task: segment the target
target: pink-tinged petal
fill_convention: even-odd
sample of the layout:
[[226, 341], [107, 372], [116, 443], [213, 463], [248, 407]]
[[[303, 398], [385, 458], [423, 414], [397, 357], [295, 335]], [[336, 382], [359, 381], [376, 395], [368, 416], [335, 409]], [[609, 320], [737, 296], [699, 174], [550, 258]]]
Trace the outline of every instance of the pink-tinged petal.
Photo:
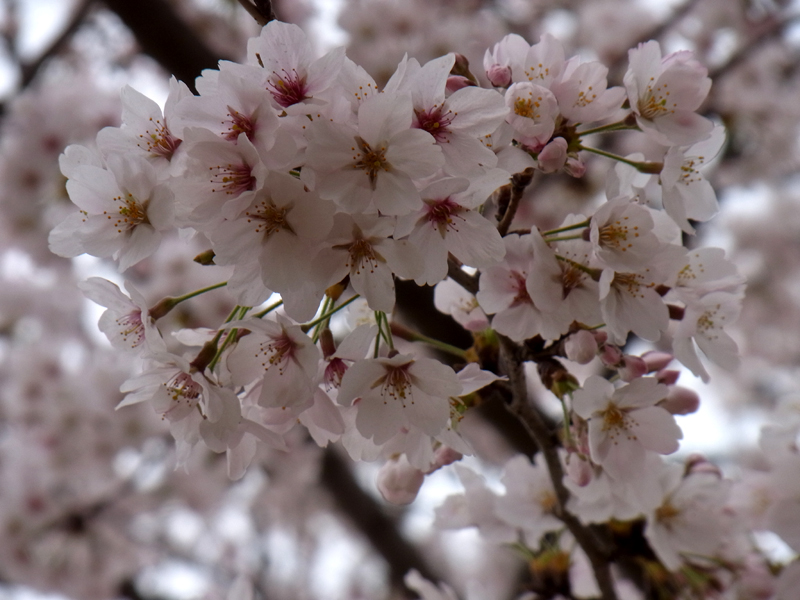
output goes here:
[[582, 419], [589, 419], [595, 412], [605, 410], [608, 404], [608, 400], [614, 395], [614, 385], [602, 377], [596, 376], [592, 376], [587, 379], [582, 388], [574, 392], [572, 408]]
[[150, 256], [157, 250], [161, 242], [161, 234], [148, 225], [140, 224], [133, 231], [124, 247], [119, 251], [119, 268], [120, 272], [127, 270], [129, 267]]
[[450, 53], [446, 55], [430, 61], [423, 66], [415, 75], [412, 96], [414, 108], [423, 110], [427, 110], [436, 105], [442, 105], [445, 99], [445, 87], [447, 79], [455, 62], [455, 55]]
[[406, 129], [393, 136], [386, 152], [386, 159], [393, 168], [401, 171], [416, 179], [421, 179], [435, 174], [444, 164], [444, 157], [440, 147], [436, 145], [432, 136], [424, 131], [417, 129]]
[[407, 416], [399, 401], [391, 399], [385, 403], [379, 395], [378, 397], [365, 397], [357, 404], [356, 427], [361, 434], [368, 438], [372, 438], [374, 443], [378, 445], [383, 444], [400, 431], [407, 423]]
[[352, 404], [354, 400], [364, 394], [368, 393], [376, 383], [386, 376], [387, 372], [385, 366], [376, 360], [359, 360], [349, 367], [342, 379], [342, 383], [338, 393], [337, 399], [339, 404], [346, 405]]
[[445, 244], [450, 252], [466, 265], [480, 269], [484, 269], [496, 265], [504, 257], [506, 250], [503, 241], [496, 228], [485, 218], [477, 212], [472, 210], [460, 213], [461, 223], [457, 232], [448, 234], [445, 239]]
[[643, 446], [648, 449], [661, 454], [670, 454], [678, 450], [679, 446], [678, 440], [682, 439], [683, 435], [673, 416], [661, 407], [653, 406], [632, 411], [629, 415], [631, 421], [629, 429]]
[[363, 296], [372, 310], [381, 311], [389, 313], [393, 310], [395, 302], [395, 288], [391, 270], [385, 263], [379, 262], [368, 267], [363, 267], [358, 270], [351, 269], [351, 283], [356, 292]]
[[668, 387], [659, 383], [654, 377], [641, 377], [633, 380], [630, 384], [618, 389], [614, 395], [616, 401], [619, 406], [625, 408], [635, 408], [652, 406], [667, 397], [669, 391]]
[[412, 377], [412, 383], [426, 393], [436, 397], [445, 398], [459, 395], [461, 388], [454, 371], [449, 367], [431, 359], [421, 358], [414, 361], [409, 368], [409, 372]]
[[358, 109], [358, 124], [359, 134], [372, 148], [376, 148], [402, 132], [409, 129], [411, 125], [413, 109], [410, 96], [406, 94], [387, 94], [383, 93], [366, 99]]
[[383, 214], [388, 216], [405, 215], [421, 207], [422, 203], [416, 188], [409, 176], [402, 172], [391, 170], [378, 173], [372, 198], [374, 206]]

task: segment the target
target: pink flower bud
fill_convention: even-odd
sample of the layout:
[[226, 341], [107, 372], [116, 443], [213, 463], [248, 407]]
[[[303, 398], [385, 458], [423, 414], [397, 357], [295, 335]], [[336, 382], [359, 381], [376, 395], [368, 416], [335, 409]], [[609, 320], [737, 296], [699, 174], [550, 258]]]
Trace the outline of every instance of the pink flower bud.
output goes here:
[[604, 344], [600, 352], [600, 357], [602, 362], [607, 366], [615, 367], [621, 363], [623, 359], [623, 353], [617, 346], [609, 344]]
[[447, 446], [441, 446], [434, 452], [434, 463], [428, 473], [430, 473], [440, 468], [451, 464], [462, 459], [463, 458], [463, 454]]
[[589, 461], [583, 456], [574, 452], [569, 454], [566, 459], [566, 470], [567, 474], [574, 483], [580, 487], [584, 487], [591, 482], [593, 475], [593, 471]]
[[566, 140], [561, 137], [553, 139], [543, 148], [538, 157], [538, 165], [541, 170], [546, 173], [554, 172], [559, 170], [565, 165], [567, 158], [567, 149], [568, 145]]
[[681, 371], [664, 369], [658, 372], [656, 376], [657, 382], [670, 386], [675, 384], [679, 378]]
[[700, 403], [700, 399], [698, 394], [690, 389], [678, 386], [670, 388], [667, 398], [657, 404], [674, 415], [685, 415], [693, 413], [698, 410]]
[[600, 346], [606, 343], [608, 339], [608, 335], [606, 331], [600, 330], [596, 330], [591, 332], [592, 333], [599, 347]]
[[674, 358], [672, 354], [666, 352], [656, 351], [648, 351], [642, 355], [642, 358], [645, 362], [648, 368], [648, 372], [660, 371], [666, 367]]
[[567, 357], [571, 360], [580, 364], [587, 364], [593, 360], [597, 354], [598, 350], [598, 346], [593, 334], [586, 330], [580, 330], [569, 336], [565, 342], [565, 350]]
[[685, 469], [686, 476], [701, 473], [709, 473], [717, 476], [722, 480], [722, 472], [717, 466], [709, 461], [702, 454], [692, 454], [687, 459]]
[[497, 64], [495, 64], [487, 70], [486, 74], [491, 84], [495, 87], [508, 87], [512, 81], [510, 67]]
[[637, 356], [624, 355], [623, 360], [623, 364], [618, 371], [621, 381], [629, 382], [644, 375], [648, 372], [647, 366], [644, 360]]
[[410, 465], [405, 455], [401, 455], [398, 459], [393, 459], [384, 464], [380, 469], [377, 475], [377, 487], [383, 498], [388, 502], [399, 505], [407, 505], [414, 501], [424, 481], [424, 475], [422, 471]]
[[569, 175], [577, 179], [582, 178], [585, 174], [586, 170], [586, 166], [584, 162], [578, 157], [568, 157], [565, 164], [564, 169]]
[[476, 85], [474, 83], [465, 77], [457, 75], [452, 75], [447, 78], [446, 87], [446, 91], [448, 94], [457, 91], [466, 87], [473, 87]]

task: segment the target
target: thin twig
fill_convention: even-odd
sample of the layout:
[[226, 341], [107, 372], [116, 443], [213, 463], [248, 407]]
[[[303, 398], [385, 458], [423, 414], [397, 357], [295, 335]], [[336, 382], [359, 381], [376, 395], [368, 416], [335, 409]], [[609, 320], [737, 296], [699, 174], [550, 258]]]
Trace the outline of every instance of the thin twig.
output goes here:
[[238, 0], [239, 4], [248, 12], [259, 25], [263, 27], [268, 23], [276, 18], [271, 4], [270, 0]]
[[448, 257], [448, 276], [470, 293], [474, 295], [479, 291], [479, 282], [477, 277], [469, 274], [462, 270], [459, 264], [451, 257]]

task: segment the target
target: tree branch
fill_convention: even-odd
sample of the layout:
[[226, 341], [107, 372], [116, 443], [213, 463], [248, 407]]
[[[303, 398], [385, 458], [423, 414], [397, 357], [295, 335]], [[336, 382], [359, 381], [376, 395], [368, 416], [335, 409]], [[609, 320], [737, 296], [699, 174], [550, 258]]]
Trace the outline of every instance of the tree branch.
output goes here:
[[221, 57], [216, 55], [190, 27], [186, 24], [169, 4], [163, 0], [103, 0], [106, 6], [118, 16], [134, 35], [142, 51], [161, 64], [164, 69], [186, 83], [195, 94], [194, 80], [205, 69], [215, 69]]
[[378, 504], [358, 485], [348, 465], [333, 448], [329, 447], [324, 452], [322, 461], [321, 484], [325, 486], [338, 507], [365, 536], [386, 561], [390, 569], [390, 581], [395, 589], [408, 591], [403, 580], [408, 570], [415, 569], [425, 578], [433, 581], [442, 580], [430, 567], [422, 555], [401, 535], [393, 521], [383, 512]]
[[519, 417], [537, 443], [545, 459], [558, 501], [558, 516], [565, 524], [585, 552], [591, 563], [603, 600], [617, 600], [610, 569], [609, 558], [612, 550], [597, 536], [596, 531], [582, 525], [579, 520], [566, 509], [569, 493], [563, 483], [564, 474], [558, 451], [557, 439], [535, 407], [529, 402], [522, 358], [523, 349], [506, 337], [498, 334], [500, 341], [500, 365], [502, 372], [508, 376], [512, 392], [511, 411]]

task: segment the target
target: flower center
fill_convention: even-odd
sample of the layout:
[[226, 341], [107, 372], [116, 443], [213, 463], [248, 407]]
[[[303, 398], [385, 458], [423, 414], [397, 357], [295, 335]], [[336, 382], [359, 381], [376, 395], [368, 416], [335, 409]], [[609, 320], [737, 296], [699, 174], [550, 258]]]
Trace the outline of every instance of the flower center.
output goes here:
[[289, 72], [282, 70], [281, 75], [274, 71], [266, 87], [277, 103], [284, 108], [297, 104], [308, 98], [306, 95], [307, 89], [305, 78], [300, 76], [294, 68]]
[[136, 145], [155, 156], [165, 158], [169, 161], [182, 142], [181, 140], [172, 135], [165, 122], [151, 117], [149, 120], [151, 124], [144, 134], [139, 134], [140, 142]]
[[262, 200], [256, 207], [255, 212], [246, 212], [245, 214], [249, 223], [256, 222], [255, 233], [263, 233], [265, 241], [272, 235], [280, 231], [287, 231], [293, 234], [295, 233], [286, 218], [292, 207], [278, 207], [266, 200]]
[[290, 336], [283, 331], [282, 333], [266, 342], [260, 344], [257, 356], [261, 355], [263, 361], [261, 364], [265, 371], [278, 364], [279, 375], [283, 374], [289, 360], [293, 358], [296, 350], [297, 346]]
[[109, 219], [113, 221], [113, 226], [117, 229], [118, 233], [131, 230], [143, 223], [149, 223], [146, 211], [147, 203], [141, 203], [129, 193], [125, 196], [120, 196], [113, 198], [114, 202], [118, 203], [118, 218], [104, 210], [103, 214]]
[[429, 222], [439, 230], [443, 238], [449, 230], [457, 233], [459, 231], [456, 223], [454, 219], [465, 220], [458, 213], [464, 209], [448, 197], [446, 200], [426, 201]]
[[600, 245], [612, 248], [617, 250], [623, 252], [632, 247], [632, 243], [627, 243], [629, 235], [634, 238], [639, 237], [638, 226], [629, 227], [625, 222], [630, 218], [626, 216], [619, 220], [608, 223], [599, 228]]
[[227, 106], [228, 111], [228, 117], [230, 117], [228, 131], [222, 134], [227, 141], [236, 141], [240, 134], [244, 133], [252, 141], [255, 131], [255, 123], [247, 116], [237, 111], [230, 106]]
[[344, 375], [348, 368], [347, 364], [341, 358], [335, 357], [330, 360], [324, 371], [324, 382], [327, 390], [340, 387]]
[[[387, 373], [383, 380], [382, 396], [384, 397], [384, 403], [387, 403], [386, 396], [394, 400], [400, 400], [404, 409], [406, 406], [405, 402], [408, 396], [410, 396], [409, 391], [411, 388], [411, 377], [407, 371], [412, 363], [410, 362], [403, 365], [387, 367]], [[411, 397], [411, 404], [415, 403]]]
[[[353, 158], [354, 160], [353, 168], [363, 170], [368, 175], [370, 183], [372, 189], [375, 191], [378, 172], [382, 170], [389, 172], [391, 166], [385, 159], [386, 146], [382, 146], [374, 151], [369, 144], [356, 135], [356, 140], [359, 150]], [[351, 150], [356, 151], [355, 146]]]
[[348, 267], [351, 271], [355, 270], [355, 274], [361, 274], [362, 270], [373, 273], [378, 266], [380, 261], [382, 260], [380, 256], [376, 254], [372, 245], [368, 240], [362, 238], [353, 242], [348, 248], [349, 254]]
[[251, 167], [247, 164], [237, 165], [228, 164], [214, 167], [209, 167], [209, 170], [217, 169], [215, 175], [210, 179], [210, 183], [217, 184], [211, 190], [212, 192], [223, 191], [228, 195], [235, 195], [237, 196], [246, 191], [251, 191], [255, 188], [256, 180], [252, 173]]
[[174, 402], [179, 402], [184, 400], [190, 404], [198, 398], [199, 398], [202, 392], [202, 387], [192, 379], [190, 375], [184, 372], [179, 372], [167, 382], [165, 384], [168, 393]]
[[145, 335], [144, 326], [141, 317], [141, 311], [134, 311], [116, 319], [123, 341], [127, 343], [130, 337], [132, 337], [131, 348], [136, 348], [143, 342]]
[[514, 271], [512, 271], [509, 276], [514, 280], [513, 284], [516, 294], [510, 306], [511, 307], [515, 307], [521, 304], [534, 304], [526, 288], [526, 274]]
[[639, 114], [646, 119], [651, 120], [674, 113], [674, 109], [678, 105], [674, 102], [671, 107], [668, 106], [668, 96], [670, 95], [667, 84], [663, 84], [653, 88], [653, 77], [651, 79], [644, 96], [639, 99], [638, 104]]
[[415, 111], [417, 119], [417, 127], [431, 134], [435, 139], [437, 143], [447, 142], [446, 135], [449, 132], [448, 127], [452, 122], [456, 115], [449, 110], [443, 114], [441, 107], [435, 107], [427, 111], [421, 112]]
[[536, 102], [530, 98], [526, 99], [521, 97], [515, 100], [514, 105], [514, 111], [517, 115], [534, 120], [541, 119], [541, 114], [537, 112], [541, 105], [540, 103], [542, 99], [540, 96]]

